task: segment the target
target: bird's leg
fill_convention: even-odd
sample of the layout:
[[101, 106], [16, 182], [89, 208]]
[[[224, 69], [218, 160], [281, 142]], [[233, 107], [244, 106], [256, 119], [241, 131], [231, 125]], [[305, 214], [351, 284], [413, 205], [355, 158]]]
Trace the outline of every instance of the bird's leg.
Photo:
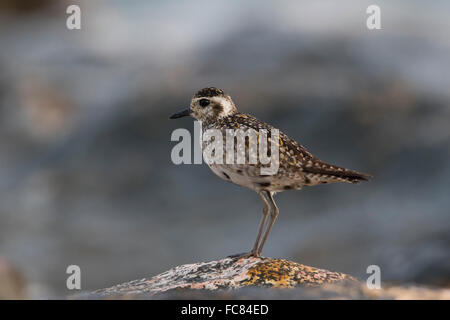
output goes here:
[[256, 240], [254, 244], [253, 248], [251, 252], [254, 256], [259, 256], [258, 251], [258, 247], [261, 237], [262, 233], [268, 217], [270, 210], [270, 205], [268, 201], [263, 193], [259, 193], [263, 201], [264, 205], [263, 212], [263, 216], [261, 220]]
[[269, 201], [266, 197], [264, 193], [260, 193], [260, 195], [263, 201], [264, 205], [263, 212], [263, 216], [261, 220], [259, 228], [257, 237], [252, 250], [249, 252], [238, 254], [227, 256], [230, 258], [244, 258], [252, 256], [259, 257], [260, 255], [258, 252], [258, 246], [269, 214], [270, 208], [271, 207]]
[[271, 215], [269, 223], [264, 235], [262, 241], [257, 250], [257, 256], [261, 256], [262, 250], [273, 225], [279, 213], [279, 210], [273, 198], [273, 193], [267, 191], [263, 191], [263, 192], [269, 201], [270, 204], [272, 209], [271, 211]]

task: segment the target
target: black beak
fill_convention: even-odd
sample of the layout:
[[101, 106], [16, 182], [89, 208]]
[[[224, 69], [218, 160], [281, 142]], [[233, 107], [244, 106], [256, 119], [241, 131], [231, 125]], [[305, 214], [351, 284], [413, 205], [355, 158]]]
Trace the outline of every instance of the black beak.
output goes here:
[[188, 108], [186, 109], [181, 111], [174, 114], [170, 116], [170, 119], [175, 119], [187, 116], [190, 116], [190, 109]]

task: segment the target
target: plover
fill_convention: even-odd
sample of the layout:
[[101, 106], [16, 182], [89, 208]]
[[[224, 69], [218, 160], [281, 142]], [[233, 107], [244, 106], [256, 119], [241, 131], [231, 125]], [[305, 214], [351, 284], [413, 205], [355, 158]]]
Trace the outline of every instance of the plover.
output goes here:
[[[357, 183], [361, 181], [368, 181], [371, 176], [366, 174], [325, 163], [310, 153], [305, 148], [279, 130], [279, 137], [276, 143], [279, 154], [278, 169], [276, 173], [270, 175], [262, 174], [259, 169], [263, 166], [259, 161], [254, 164], [247, 163], [243, 164], [208, 163], [213, 172], [221, 178], [238, 185], [252, 189], [260, 195], [263, 203], [263, 216], [259, 226], [256, 240], [251, 251], [243, 254], [235, 255], [235, 257], [260, 256], [268, 236], [279, 213], [279, 210], [274, 200], [274, 196], [277, 192], [300, 189], [304, 186], [311, 186], [336, 182]], [[232, 129], [246, 131], [252, 129], [259, 132], [261, 129], [270, 132], [275, 128], [263, 122], [248, 114], [239, 113], [230, 96], [221, 89], [210, 87], [201, 89], [195, 94], [190, 103], [190, 107], [180, 112], [173, 114], [169, 119], [174, 119], [189, 116], [201, 121], [203, 133], [209, 129], [218, 129], [226, 137], [226, 129]], [[252, 143], [260, 144], [259, 135], [257, 140], [246, 139], [245, 149], [247, 153]], [[266, 139], [272, 139], [269, 134]], [[203, 149], [206, 145], [203, 140]]]

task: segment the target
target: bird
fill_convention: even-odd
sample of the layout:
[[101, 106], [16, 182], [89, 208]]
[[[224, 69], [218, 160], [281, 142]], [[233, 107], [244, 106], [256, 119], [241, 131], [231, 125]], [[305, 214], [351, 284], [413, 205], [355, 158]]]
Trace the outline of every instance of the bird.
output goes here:
[[[299, 190], [306, 186], [313, 186], [337, 182], [342, 182], [354, 184], [363, 181], [369, 181], [371, 175], [351, 170], [324, 162], [312, 154], [303, 146], [281, 131], [266, 123], [261, 121], [249, 114], [240, 113], [230, 96], [221, 89], [214, 87], [208, 87], [197, 91], [191, 100], [189, 107], [170, 116], [170, 119], [177, 119], [183, 117], [190, 116], [202, 123], [202, 133], [214, 128], [225, 135], [227, 130], [241, 130], [245, 133], [251, 130], [258, 132], [264, 130], [271, 132], [278, 131], [278, 138], [274, 145], [278, 148], [279, 155], [277, 162], [278, 170], [273, 174], [262, 174], [260, 169], [264, 166], [260, 161], [253, 163], [230, 163], [206, 162], [212, 171], [222, 179], [240, 186], [248, 188], [259, 194], [263, 204], [262, 218], [259, 224], [257, 236], [252, 249], [248, 252], [228, 256], [233, 258], [252, 257], [260, 257], [269, 234], [279, 214], [279, 209], [274, 199], [274, 194], [288, 190]], [[264, 136], [258, 135], [256, 140], [249, 138], [245, 140], [246, 157], [251, 147], [266, 141]], [[267, 135], [267, 141], [275, 142], [276, 134], [272, 140], [272, 135]], [[203, 151], [208, 142], [202, 141]], [[232, 151], [238, 153], [236, 145]]]

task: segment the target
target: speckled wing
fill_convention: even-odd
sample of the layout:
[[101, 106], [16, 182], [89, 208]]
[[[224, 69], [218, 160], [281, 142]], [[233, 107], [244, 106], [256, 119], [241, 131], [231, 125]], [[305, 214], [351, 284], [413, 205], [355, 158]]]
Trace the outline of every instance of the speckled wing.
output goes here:
[[[304, 147], [279, 130], [279, 140], [277, 144], [279, 148], [279, 169], [277, 174], [272, 178], [284, 178], [290, 180], [299, 180], [305, 185], [313, 185], [334, 182], [344, 182], [355, 183], [361, 181], [367, 181], [370, 177], [370, 175], [365, 174], [326, 163], [314, 156]], [[250, 115], [238, 113], [222, 120], [224, 127], [244, 130], [251, 128], [257, 131], [264, 129], [270, 132], [274, 127], [257, 119]], [[293, 188], [297, 187], [293, 185]]]

